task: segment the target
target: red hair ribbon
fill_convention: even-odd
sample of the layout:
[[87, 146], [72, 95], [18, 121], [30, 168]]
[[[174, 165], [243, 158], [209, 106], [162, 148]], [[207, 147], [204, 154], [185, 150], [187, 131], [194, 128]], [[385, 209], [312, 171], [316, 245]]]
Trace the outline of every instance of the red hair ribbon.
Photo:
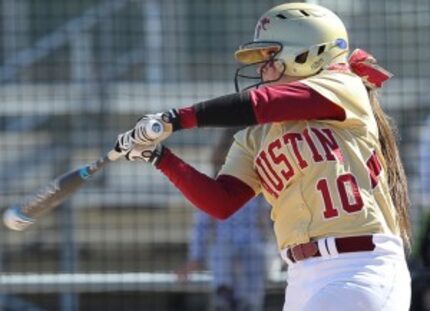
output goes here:
[[389, 72], [383, 68], [378, 65], [376, 59], [370, 54], [365, 51], [360, 49], [357, 49], [353, 51], [348, 60], [350, 67], [352, 72], [361, 77], [365, 86], [371, 89], [381, 88], [383, 83], [392, 77], [393, 75]]

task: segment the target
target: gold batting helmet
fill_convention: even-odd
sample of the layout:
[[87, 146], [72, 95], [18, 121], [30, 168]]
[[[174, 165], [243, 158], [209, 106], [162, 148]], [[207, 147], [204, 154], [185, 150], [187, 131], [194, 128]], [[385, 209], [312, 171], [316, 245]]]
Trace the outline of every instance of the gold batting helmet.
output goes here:
[[[240, 74], [240, 69], [252, 65], [273, 61], [281, 73], [280, 77], [284, 74], [289, 76], [300, 77], [307, 77], [317, 73], [326, 66], [332, 63], [345, 61], [348, 53], [348, 36], [344, 25], [338, 16], [331, 11], [318, 5], [306, 3], [289, 3], [276, 6], [262, 15], [255, 28], [254, 41], [244, 44], [235, 52], [235, 56], [238, 61], [245, 65], [238, 69], [236, 76], [236, 87], [238, 76], [248, 78]], [[258, 85], [264, 82], [253, 84]]]

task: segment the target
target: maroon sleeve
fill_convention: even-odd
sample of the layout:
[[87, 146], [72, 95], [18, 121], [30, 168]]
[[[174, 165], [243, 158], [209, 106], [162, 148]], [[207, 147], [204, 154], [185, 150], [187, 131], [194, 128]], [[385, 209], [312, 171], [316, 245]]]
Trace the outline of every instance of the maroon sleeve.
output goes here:
[[193, 107], [192, 106], [190, 107], [182, 108], [178, 110], [179, 117], [180, 123], [180, 128], [183, 129], [188, 129], [197, 127], [197, 120], [195, 111]]
[[240, 180], [232, 176], [226, 175], [222, 175], [215, 179], [199, 172], [195, 169], [176, 156], [167, 148], [165, 148], [163, 155], [157, 166], [169, 179], [184, 195], [190, 202], [203, 211], [218, 219], [225, 219], [229, 217], [242, 207], [248, 200], [255, 196], [254, 191], [246, 184]]
[[253, 90], [228, 95], [205, 101], [189, 107], [179, 109], [181, 128], [206, 127], [210, 127], [217, 126], [222, 127], [245, 126], [275, 122], [307, 120], [336, 120], [341, 121], [345, 120], [346, 116], [344, 109], [323, 96], [308, 86], [298, 81], [290, 83], [264, 86]]
[[275, 122], [299, 120], [319, 120], [326, 119], [344, 121], [346, 116], [344, 109], [329, 100], [308, 86], [300, 82], [292, 82], [292, 83], [269, 86], [251, 90], [251, 101], [257, 121], [260, 124]]

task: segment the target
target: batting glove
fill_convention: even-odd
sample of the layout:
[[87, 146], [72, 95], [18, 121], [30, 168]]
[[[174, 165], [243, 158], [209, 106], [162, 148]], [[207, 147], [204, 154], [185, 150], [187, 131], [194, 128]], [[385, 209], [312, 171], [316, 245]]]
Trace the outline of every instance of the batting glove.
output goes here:
[[134, 136], [133, 131], [134, 133], [134, 129], [118, 135], [115, 145], [115, 150], [120, 153], [124, 155], [125, 155], [132, 150], [135, 145], [135, 142], [133, 138]]
[[[136, 144], [142, 145], [146, 145], [157, 144], [169, 137], [172, 133], [180, 128], [180, 122], [178, 114], [176, 110], [173, 109], [169, 111], [161, 113], [145, 115], [139, 119], [134, 129], [133, 138]], [[153, 120], [159, 121], [163, 126], [163, 130], [162, 134], [155, 138], [153, 138], [147, 133], [148, 125], [147, 124]]]
[[164, 151], [164, 147], [160, 144], [154, 145], [137, 145], [128, 152], [126, 153], [125, 158], [130, 161], [134, 161], [139, 160], [147, 162], [152, 164], [155, 165], [160, 161]]

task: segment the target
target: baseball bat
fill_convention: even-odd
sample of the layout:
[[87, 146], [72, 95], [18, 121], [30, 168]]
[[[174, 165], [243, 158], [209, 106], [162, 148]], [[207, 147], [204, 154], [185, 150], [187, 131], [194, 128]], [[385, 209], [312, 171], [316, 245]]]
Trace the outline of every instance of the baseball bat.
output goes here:
[[[96, 161], [65, 173], [58, 177], [39, 189], [31, 195], [27, 196], [21, 201], [14, 204], [4, 212], [3, 219], [6, 226], [12, 230], [21, 231], [26, 229], [30, 226], [38, 219], [62, 203], [81, 188], [86, 185], [90, 177], [99, 171], [106, 167], [106, 165], [115, 161], [122, 157], [122, 154], [113, 149]], [[148, 136], [152, 139], [159, 137], [163, 133], [164, 128], [162, 123], [156, 120], [150, 120], [145, 129]]]

